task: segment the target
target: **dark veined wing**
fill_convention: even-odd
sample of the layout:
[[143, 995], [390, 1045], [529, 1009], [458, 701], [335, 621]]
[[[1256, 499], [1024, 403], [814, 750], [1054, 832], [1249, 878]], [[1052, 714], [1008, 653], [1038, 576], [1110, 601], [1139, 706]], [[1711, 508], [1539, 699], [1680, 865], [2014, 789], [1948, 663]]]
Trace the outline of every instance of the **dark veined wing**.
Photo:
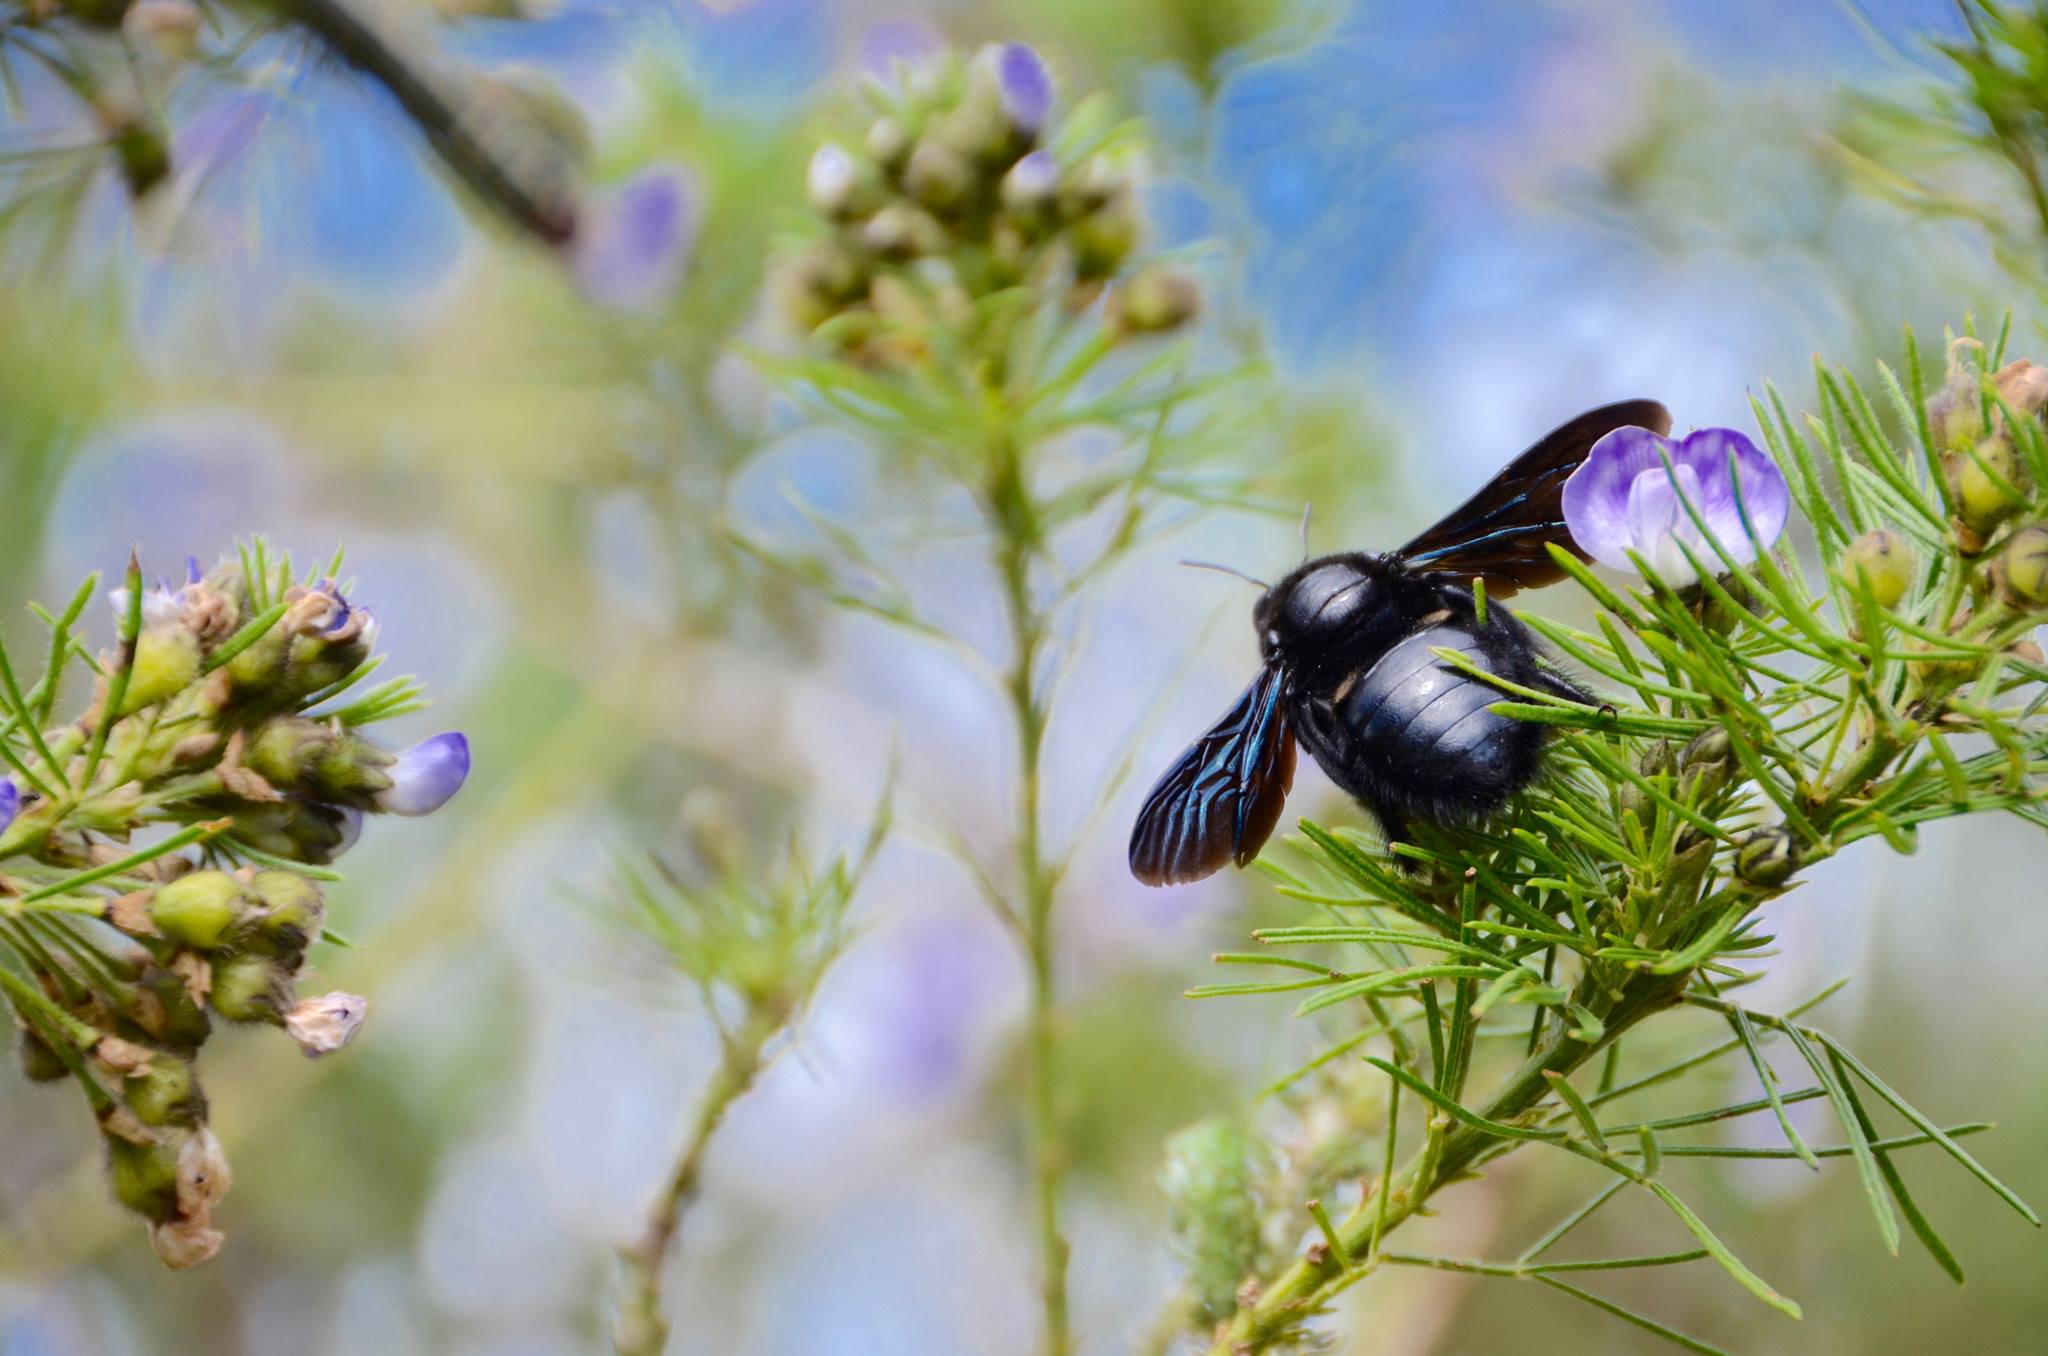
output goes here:
[[1269, 664], [1216, 725], [1196, 740], [1152, 788], [1141, 809], [1130, 840], [1129, 859], [1133, 876], [1147, 885], [1179, 884], [1204, 878], [1232, 861], [1241, 867], [1255, 857], [1277, 823], [1295, 768], [1295, 745], [1284, 714], [1285, 669]]
[[1643, 427], [1663, 435], [1671, 427], [1671, 413], [1660, 403], [1648, 400], [1631, 400], [1603, 406], [1579, 415], [1546, 435], [1508, 465], [1470, 499], [1394, 554], [1412, 567], [1466, 578], [1483, 577], [1489, 597], [1504, 597], [1524, 588], [1541, 587], [1562, 577], [1545, 548], [1553, 541], [1580, 555], [1564, 523], [1561, 507], [1562, 486], [1600, 438], [1621, 427]]

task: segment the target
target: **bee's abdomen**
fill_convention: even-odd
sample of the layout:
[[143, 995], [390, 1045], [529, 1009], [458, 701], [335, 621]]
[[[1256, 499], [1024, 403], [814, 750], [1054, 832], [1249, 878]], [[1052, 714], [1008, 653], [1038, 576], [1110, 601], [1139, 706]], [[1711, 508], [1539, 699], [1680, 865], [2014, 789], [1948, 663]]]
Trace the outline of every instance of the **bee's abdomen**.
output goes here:
[[1483, 670], [1495, 673], [1501, 666], [1484, 644], [1462, 625], [1442, 624], [1422, 629], [1404, 638], [1339, 692], [1333, 704], [1338, 725], [1350, 739], [1352, 758], [1372, 772], [1377, 792], [1398, 787], [1397, 797], [1422, 812], [1436, 816], [1496, 808], [1533, 776], [1540, 756], [1542, 728], [1491, 712], [1490, 706], [1505, 699], [1502, 691], [1450, 666], [1432, 652], [1439, 648], [1462, 652]]

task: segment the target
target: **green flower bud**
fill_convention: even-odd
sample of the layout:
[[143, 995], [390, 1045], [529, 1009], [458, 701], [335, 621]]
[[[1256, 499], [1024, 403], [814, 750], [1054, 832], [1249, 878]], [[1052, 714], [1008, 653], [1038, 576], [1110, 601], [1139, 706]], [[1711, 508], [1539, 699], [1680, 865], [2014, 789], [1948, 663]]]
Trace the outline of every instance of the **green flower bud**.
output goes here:
[[140, 1121], [149, 1126], [196, 1127], [205, 1120], [207, 1105], [190, 1061], [160, 1051], [154, 1052], [146, 1065], [123, 1080], [123, 1098]]
[[1111, 299], [1111, 327], [1133, 334], [1158, 334], [1178, 329], [1198, 313], [1201, 303], [1201, 292], [1195, 280], [1184, 273], [1159, 265], [1148, 265], [1137, 272]]
[[170, 64], [181, 64], [197, 54], [202, 18], [193, 0], [136, 0], [125, 17], [124, 30], [141, 46]]
[[877, 212], [863, 228], [862, 241], [871, 252], [882, 259], [901, 262], [920, 256], [942, 252], [946, 243], [945, 229], [928, 213], [904, 204], [890, 204]]
[[776, 271], [773, 285], [780, 306], [796, 327], [809, 332], [864, 297], [868, 281], [866, 270], [853, 253], [837, 242], [820, 242], [805, 248]]
[[2048, 529], [2038, 525], [2024, 528], [2013, 534], [1992, 570], [1993, 578], [2004, 601], [2018, 612], [2036, 611], [2048, 606]]
[[1134, 199], [1127, 190], [1114, 195], [1104, 206], [1073, 224], [1069, 234], [1077, 280], [1085, 282], [1106, 279], [1114, 274], [1139, 242], [1140, 220]]
[[1235, 1311], [1237, 1288], [1257, 1263], [1260, 1243], [1259, 1207], [1255, 1187], [1255, 1142], [1241, 1129], [1225, 1119], [1204, 1120], [1175, 1133], [1167, 1142], [1162, 1184], [1167, 1198], [1172, 1249], [1185, 1270], [1205, 1323], [1214, 1323]]
[[1959, 453], [1952, 463], [1952, 483], [1959, 520], [1981, 539], [1989, 536], [2002, 522], [2021, 507], [2024, 499], [2016, 498], [2008, 486], [2023, 492], [2026, 488], [2024, 472], [2011, 445], [2002, 438], [1991, 438], [1977, 444], [1974, 455]]
[[150, 1144], [138, 1144], [115, 1135], [105, 1136], [111, 1185], [115, 1198], [127, 1208], [155, 1222], [164, 1223], [178, 1216], [178, 1165], [180, 1145], [172, 1142], [175, 1136], [159, 1133]]
[[203, 658], [201, 643], [197, 635], [180, 621], [147, 627], [138, 635], [127, 688], [117, 715], [124, 716], [176, 696], [200, 678]]
[[924, 139], [912, 152], [902, 176], [904, 189], [913, 198], [935, 211], [949, 211], [959, 206], [965, 199], [973, 181], [973, 170], [968, 161], [952, 147], [932, 139]]
[[274, 626], [233, 658], [226, 665], [238, 701], [253, 699], [259, 701], [271, 695], [282, 680], [292, 637], [281, 628]]
[[257, 917], [256, 930], [249, 940], [250, 947], [275, 956], [299, 957], [319, 935], [324, 918], [324, 904], [320, 887], [307, 877], [286, 870], [267, 870], [255, 873], [249, 887], [263, 906]]
[[1890, 609], [1904, 599], [1914, 580], [1919, 563], [1912, 548], [1901, 534], [1888, 528], [1864, 533], [1845, 549], [1838, 563], [1839, 575], [1852, 588], [1865, 587], [1879, 607]]
[[250, 912], [250, 903], [240, 882], [222, 870], [194, 871], [156, 888], [148, 909], [151, 922], [165, 937], [198, 951], [212, 951], [225, 944]]
[[201, 1046], [211, 1034], [210, 1020], [181, 975], [168, 967], [151, 964], [138, 977], [134, 993], [132, 1019], [141, 1032], [158, 1048], [190, 1056]]
[[215, 964], [209, 1001], [214, 1010], [230, 1021], [239, 1023], [260, 1022], [281, 1025], [286, 1012], [296, 1005], [291, 973], [278, 959], [254, 954], [229, 957]]
[[827, 141], [816, 149], [807, 167], [805, 191], [813, 209], [830, 219], [842, 221], [863, 215], [873, 210], [879, 203], [880, 189], [872, 168], [836, 144]]
[[870, 127], [866, 137], [866, 149], [876, 164], [884, 173], [893, 176], [901, 173], [908, 161], [916, 141], [915, 133], [904, 121], [892, 116], [884, 116], [876, 120]]
[[71, 1068], [53, 1047], [34, 1031], [25, 1026], [18, 1029], [17, 1052], [25, 1076], [33, 1082], [47, 1083], [59, 1081], [70, 1076]]
[[1784, 884], [1798, 868], [1796, 847], [1789, 833], [1781, 827], [1773, 826], [1752, 831], [1741, 839], [1737, 850], [1736, 875], [1749, 884], [1770, 888]]
[[384, 771], [394, 761], [391, 754], [359, 736], [304, 717], [281, 717], [266, 723], [245, 746], [241, 762], [277, 789], [295, 792], [326, 802], [358, 802], [390, 788], [391, 781]]

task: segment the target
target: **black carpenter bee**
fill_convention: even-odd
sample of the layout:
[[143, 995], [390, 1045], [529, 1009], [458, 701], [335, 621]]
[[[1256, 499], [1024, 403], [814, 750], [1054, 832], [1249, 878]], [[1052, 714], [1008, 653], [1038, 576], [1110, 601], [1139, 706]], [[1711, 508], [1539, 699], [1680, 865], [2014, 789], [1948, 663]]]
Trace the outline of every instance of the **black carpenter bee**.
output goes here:
[[1602, 436], [1633, 425], [1668, 433], [1671, 415], [1659, 402], [1633, 399], [1586, 412], [1540, 439], [1462, 506], [1399, 550], [1384, 554], [1345, 553], [1309, 560], [1264, 593], [1253, 612], [1264, 667], [1225, 717], [1193, 744], [1150, 790], [1134, 827], [1129, 849], [1130, 870], [1144, 884], [1165, 885], [1202, 879], [1230, 861], [1242, 866], [1255, 857], [1275, 826], [1291, 783], [1298, 739], [1332, 780], [1370, 811], [1390, 839], [1402, 837], [1411, 818], [1437, 824], [1472, 820], [1498, 809], [1537, 776], [1545, 728], [1490, 711], [1502, 691], [1445, 663], [1432, 650], [1453, 649], [1505, 681], [1583, 700], [1585, 695], [1542, 663], [1534, 637], [1504, 608], [1489, 609], [1482, 625], [1471, 582], [1479, 578], [1489, 601], [1563, 577], [1546, 548], [1552, 542], [1574, 549], [1559, 507], [1564, 483]]

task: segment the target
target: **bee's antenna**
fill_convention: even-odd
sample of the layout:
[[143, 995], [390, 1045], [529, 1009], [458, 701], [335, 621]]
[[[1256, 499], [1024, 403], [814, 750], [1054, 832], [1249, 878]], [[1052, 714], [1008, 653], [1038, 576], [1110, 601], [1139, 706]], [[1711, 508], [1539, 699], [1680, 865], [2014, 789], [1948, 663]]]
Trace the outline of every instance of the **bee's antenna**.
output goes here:
[[1302, 547], [1302, 559], [1305, 564], [1310, 555], [1309, 538], [1309, 531], [1314, 502], [1305, 503], [1301, 521], [1300, 532]]
[[1270, 584], [1233, 567], [1218, 563], [1188, 559], [1183, 559], [1179, 563], [1185, 567], [1207, 570], [1227, 574], [1243, 580], [1262, 589], [1270, 589]]

